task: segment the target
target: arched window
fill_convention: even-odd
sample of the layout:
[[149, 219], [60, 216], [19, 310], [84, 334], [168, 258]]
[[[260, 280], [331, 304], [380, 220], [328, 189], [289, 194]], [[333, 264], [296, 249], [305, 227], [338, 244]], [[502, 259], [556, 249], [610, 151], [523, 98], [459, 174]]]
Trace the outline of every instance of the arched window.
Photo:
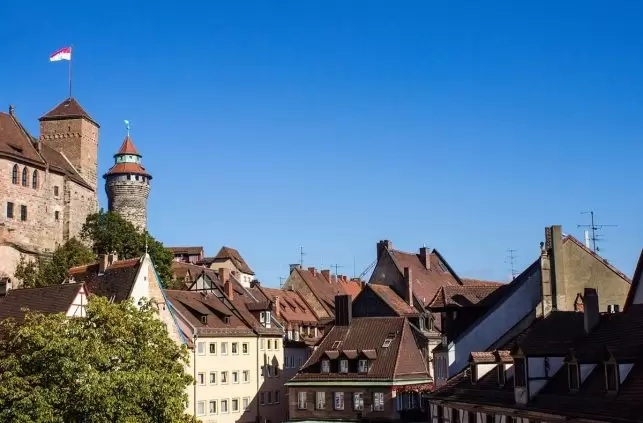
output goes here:
[[27, 168], [25, 167], [23, 168], [22, 177], [22, 184], [23, 186], [27, 186], [28, 184]]
[[18, 164], [14, 165], [12, 173], [12, 183], [14, 184], [18, 184]]
[[34, 170], [32, 176], [32, 187], [33, 189], [37, 189], [38, 187], [38, 174], [37, 170]]

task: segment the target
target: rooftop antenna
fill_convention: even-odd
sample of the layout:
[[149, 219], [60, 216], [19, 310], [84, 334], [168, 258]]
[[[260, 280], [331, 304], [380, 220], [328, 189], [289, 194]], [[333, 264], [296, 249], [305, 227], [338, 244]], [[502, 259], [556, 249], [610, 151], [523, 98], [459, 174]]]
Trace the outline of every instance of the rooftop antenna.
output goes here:
[[303, 269], [304, 259], [304, 255], [306, 255], [305, 251], [304, 253], [304, 248], [301, 244], [300, 246], [300, 265]]
[[600, 224], [600, 225], [596, 223], [595, 214], [593, 210], [589, 210], [591, 211], [581, 212], [581, 214], [590, 214], [591, 223], [588, 225], [577, 225], [578, 228], [587, 228], [585, 236], [585, 240], [587, 247], [591, 240], [591, 248], [593, 252], [597, 253], [600, 251], [600, 247], [596, 243], [605, 239], [602, 236], [596, 233], [601, 230], [605, 227], [615, 227], [618, 225]]
[[335, 275], [338, 275], [338, 269], [344, 267], [344, 266], [337, 264], [333, 264], [335, 265], [330, 265], [330, 267], [335, 269]]
[[507, 252], [507, 256], [505, 260], [505, 264], [509, 264], [512, 280], [517, 276], [517, 272], [515, 266], [517, 256], [515, 255], [516, 251], [515, 249], [508, 249]]
[[288, 278], [280, 277], [279, 276], [280, 284], [280, 289], [282, 289], [284, 284], [284, 281]]

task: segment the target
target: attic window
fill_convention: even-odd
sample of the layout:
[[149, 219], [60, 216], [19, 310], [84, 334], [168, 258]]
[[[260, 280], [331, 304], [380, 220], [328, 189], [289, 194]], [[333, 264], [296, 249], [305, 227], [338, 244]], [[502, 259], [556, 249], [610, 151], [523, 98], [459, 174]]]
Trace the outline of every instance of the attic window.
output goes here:
[[225, 316], [224, 318], [224, 322], [225, 324], [229, 324], [230, 322], [230, 318], [229, 316]]
[[498, 377], [498, 383], [501, 387], [505, 385], [506, 381], [506, 371], [505, 364], [500, 363], [497, 367]]
[[387, 337], [384, 341], [383, 345], [381, 346], [384, 348], [389, 348], [393, 340], [393, 338]]
[[207, 315], [202, 315], [200, 319], [202, 324], [207, 325], [208, 321], [208, 319]]
[[331, 349], [333, 350], [337, 350], [341, 344], [341, 341], [335, 341], [332, 345]]
[[606, 375], [606, 386], [608, 393], [614, 393], [618, 391], [619, 382], [618, 381], [619, 377], [618, 374], [617, 363], [605, 363]]
[[579, 372], [579, 368], [577, 363], [568, 363], [567, 366], [568, 374], [568, 378], [569, 388], [571, 392], [575, 392], [579, 390], [580, 385]]

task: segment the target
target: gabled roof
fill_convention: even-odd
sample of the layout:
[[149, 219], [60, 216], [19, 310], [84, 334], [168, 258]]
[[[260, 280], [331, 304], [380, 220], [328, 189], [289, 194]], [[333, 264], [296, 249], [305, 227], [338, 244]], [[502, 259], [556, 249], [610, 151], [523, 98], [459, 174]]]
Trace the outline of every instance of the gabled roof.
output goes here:
[[133, 143], [130, 136], [128, 134], [124, 140], [121, 146], [117, 152], [114, 156], [115, 157], [121, 155], [135, 155], [140, 157], [141, 156], [136, 148]]
[[450, 307], [469, 307], [483, 305], [485, 299], [499, 288], [502, 284], [490, 285], [484, 285], [477, 286], [469, 283], [469, 285], [447, 286], [440, 287], [434, 298], [429, 303], [427, 307], [434, 309]]
[[102, 274], [99, 274], [99, 263], [69, 268], [68, 275], [70, 279], [76, 282], [84, 282], [90, 294], [97, 295], [111, 299], [116, 302], [121, 302], [127, 300], [131, 293], [137, 277], [142, 262], [142, 258], [131, 259], [118, 261], [113, 262]]
[[418, 314], [418, 311], [401, 298], [389, 285], [370, 284], [366, 284], [364, 289], [370, 289], [393, 310], [397, 314], [401, 317], [409, 315], [414, 315]]
[[[349, 326], [334, 326], [324, 338], [303, 367], [291, 381], [296, 382], [312, 381], [359, 380], [369, 381], [388, 380], [428, 379], [429, 377], [423, 357], [415, 341], [411, 327], [407, 319], [402, 317], [366, 317], [353, 319]], [[347, 374], [340, 374], [331, 366], [333, 372], [329, 374], [320, 373], [321, 360], [327, 357], [326, 351], [338, 351], [338, 356], [344, 351], [356, 351], [360, 354], [366, 355], [365, 350], [371, 356], [377, 357], [371, 361], [371, 368], [367, 374], [360, 374], [352, 371]], [[384, 348], [384, 342], [387, 338], [391, 339], [390, 345]]]
[[345, 294], [353, 296], [354, 288], [353, 284], [359, 284], [359, 282], [351, 282], [339, 280], [341, 278], [330, 276], [326, 277], [324, 273], [313, 268], [305, 269], [297, 267], [293, 271], [298, 273], [300, 277], [320, 301], [325, 309], [332, 313], [334, 306], [335, 296]]
[[279, 296], [279, 310], [278, 314], [276, 309], [274, 315], [285, 327], [289, 323], [315, 325], [319, 323], [313, 312], [303, 298], [297, 292], [293, 291], [262, 287], [257, 284], [248, 289], [252, 292], [257, 292], [256, 296], [273, 302], [274, 306], [277, 307], [276, 300]]
[[0, 112], [0, 155], [9, 157], [43, 166], [45, 165], [45, 161], [38, 153], [32, 142], [32, 138], [16, 118], [11, 114]]
[[227, 260], [230, 259], [233, 263], [235, 267], [239, 271], [246, 274], [253, 275], [255, 274], [240, 254], [236, 249], [229, 247], [223, 246], [219, 251], [215, 257], [214, 262]]
[[37, 288], [25, 288], [10, 290], [5, 297], [0, 298], [0, 321], [9, 318], [22, 319], [26, 313], [22, 309], [27, 308], [31, 311], [47, 314], [52, 313], [64, 313], [68, 311], [81, 288], [83, 287], [83, 283], [70, 283]]
[[39, 120], [42, 121], [76, 118], [83, 118], [88, 120], [98, 127], [100, 127], [83, 108], [75, 98], [71, 97], [64, 100], [48, 112], [42, 116]]

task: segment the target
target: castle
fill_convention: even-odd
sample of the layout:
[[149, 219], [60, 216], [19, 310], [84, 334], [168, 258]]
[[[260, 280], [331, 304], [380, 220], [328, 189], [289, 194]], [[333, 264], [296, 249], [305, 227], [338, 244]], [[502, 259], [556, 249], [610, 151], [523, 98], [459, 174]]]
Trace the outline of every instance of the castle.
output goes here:
[[[40, 118], [40, 138], [33, 137], [20, 122], [13, 107], [9, 107], [8, 113], [0, 112], [0, 205], [0, 279], [11, 279], [21, 255], [32, 256], [48, 256], [57, 247], [71, 238], [79, 236], [88, 215], [98, 211], [98, 134], [100, 126], [74, 98], [67, 98]], [[119, 213], [140, 229], [146, 228], [147, 201], [151, 176], [141, 165], [141, 158], [128, 135], [116, 155], [114, 166], [104, 175], [108, 200], [108, 209]]]

